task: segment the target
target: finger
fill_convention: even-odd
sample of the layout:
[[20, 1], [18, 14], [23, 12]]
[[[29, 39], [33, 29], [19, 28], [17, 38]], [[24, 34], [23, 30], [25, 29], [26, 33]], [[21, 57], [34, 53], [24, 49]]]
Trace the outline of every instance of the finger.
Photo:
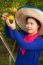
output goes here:
[[2, 17], [6, 16], [7, 18], [9, 14], [7, 13], [3, 13]]

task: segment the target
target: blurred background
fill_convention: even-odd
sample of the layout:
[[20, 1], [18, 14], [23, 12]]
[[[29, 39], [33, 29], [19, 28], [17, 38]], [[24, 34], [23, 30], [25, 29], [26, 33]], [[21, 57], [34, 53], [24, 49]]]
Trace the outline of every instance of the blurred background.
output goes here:
[[[9, 48], [8, 49], [10, 48], [9, 52], [11, 49], [12, 54], [13, 53], [15, 61], [16, 61], [17, 52], [18, 46], [16, 43], [17, 42], [13, 40], [8, 38], [5, 33], [4, 30], [5, 22], [6, 21], [2, 20], [2, 14], [5, 12], [7, 12], [11, 15], [9, 17], [11, 21], [12, 22], [16, 12], [19, 7], [24, 6], [33, 6], [37, 8], [39, 8], [43, 10], [43, 0], [0, 0], [0, 32], [1, 34], [0, 35], [2, 35], [7, 44], [8, 44]], [[0, 64], [1, 65], [14, 65], [14, 62], [10, 55], [3, 42], [0, 36]], [[39, 60], [39, 64], [42, 65], [43, 65], [43, 52], [42, 52], [40, 57]], [[19, 29], [18, 25], [17, 24], [17, 29]], [[42, 36], [43, 38], [43, 35]]]

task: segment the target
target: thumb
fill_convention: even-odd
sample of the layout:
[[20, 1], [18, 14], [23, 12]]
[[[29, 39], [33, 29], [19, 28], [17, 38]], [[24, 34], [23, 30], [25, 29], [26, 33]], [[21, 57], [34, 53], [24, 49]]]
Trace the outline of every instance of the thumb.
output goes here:
[[10, 25], [10, 21], [8, 17], [6, 19], [6, 23], [9, 27]]

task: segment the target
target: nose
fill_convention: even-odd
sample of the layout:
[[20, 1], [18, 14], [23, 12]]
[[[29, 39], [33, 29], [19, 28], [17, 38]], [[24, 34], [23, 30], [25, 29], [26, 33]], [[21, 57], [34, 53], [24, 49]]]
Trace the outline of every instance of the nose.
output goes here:
[[27, 24], [26, 27], [27, 28], [31, 28], [31, 24]]

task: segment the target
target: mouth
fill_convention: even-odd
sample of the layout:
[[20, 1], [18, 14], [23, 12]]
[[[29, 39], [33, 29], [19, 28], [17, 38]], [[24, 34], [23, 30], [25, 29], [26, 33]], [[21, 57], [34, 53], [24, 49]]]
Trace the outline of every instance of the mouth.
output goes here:
[[27, 30], [33, 30], [28, 28], [27, 28]]

